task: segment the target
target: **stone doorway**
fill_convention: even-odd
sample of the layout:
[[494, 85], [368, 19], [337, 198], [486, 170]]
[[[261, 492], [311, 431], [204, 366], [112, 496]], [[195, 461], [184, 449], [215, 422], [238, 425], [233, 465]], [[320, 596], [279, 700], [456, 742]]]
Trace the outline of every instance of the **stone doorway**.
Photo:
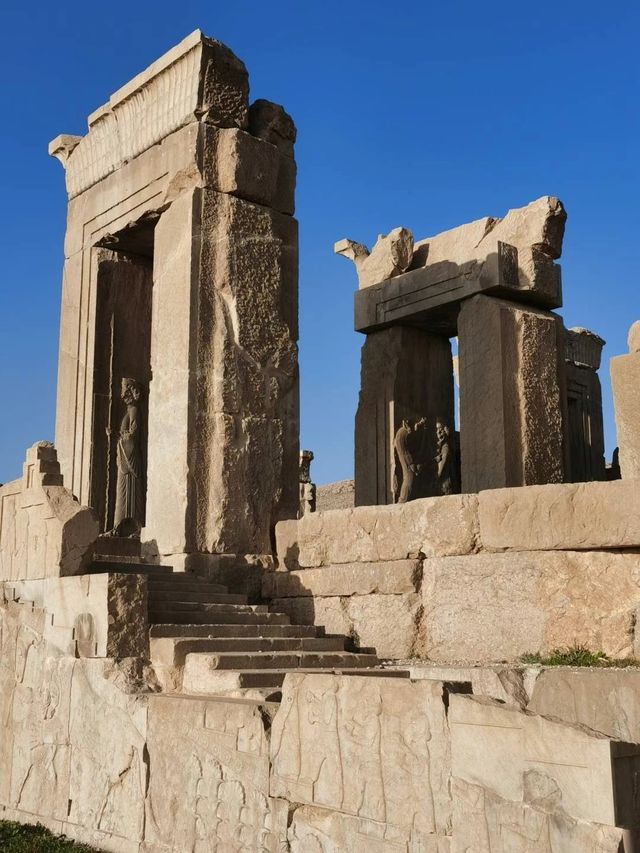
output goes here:
[[151, 344], [154, 228], [157, 219], [147, 219], [116, 234], [105, 237], [93, 252], [97, 270], [92, 439], [90, 503], [98, 513], [102, 532], [111, 530], [114, 523], [117, 475], [117, 451], [121, 422], [126, 408], [121, 398], [121, 383], [124, 378], [134, 379], [140, 386], [142, 394], [140, 409], [141, 416], [140, 435], [144, 490], [146, 494], [148, 415], [148, 391], [151, 378]]

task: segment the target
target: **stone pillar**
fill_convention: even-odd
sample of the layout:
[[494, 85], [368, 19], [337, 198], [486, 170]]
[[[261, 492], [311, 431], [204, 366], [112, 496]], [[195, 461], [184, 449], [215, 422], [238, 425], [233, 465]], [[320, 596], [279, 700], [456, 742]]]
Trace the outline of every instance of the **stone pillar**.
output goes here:
[[[121, 89], [89, 117], [89, 131], [84, 137], [59, 136], [49, 149], [64, 164], [69, 197], [62, 310], [56, 431], [65, 483], [87, 504], [93, 494], [102, 496], [101, 516], [109, 518], [108, 455], [104, 432], [111, 392], [125, 376], [149, 385], [146, 518], [142, 536], [145, 552], [184, 567], [192, 555], [269, 553], [275, 522], [298, 514], [299, 419], [297, 344], [297, 225], [293, 216], [296, 167], [294, 157], [295, 125], [282, 107], [260, 99], [249, 105], [247, 69], [228, 48], [196, 31]], [[101, 288], [126, 295], [132, 283], [150, 299], [135, 298], [141, 310], [121, 299], [101, 298]], [[122, 314], [121, 337], [111, 337], [108, 319], [113, 308]], [[104, 357], [114, 353], [113, 377]], [[136, 370], [127, 353], [136, 355]]]
[[566, 469], [565, 414], [564, 329], [561, 320], [554, 314], [482, 295], [478, 295], [462, 303], [458, 322], [459, 346], [462, 491], [472, 493], [485, 489], [564, 482]]
[[622, 478], [631, 478], [640, 479], [640, 321], [636, 321], [631, 327], [628, 338], [629, 354], [611, 359], [610, 366], [619, 452], [620, 469]]
[[601, 386], [597, 371], [600, 367], [602, 348], [605, 342], [602, 338], [586, 329], [575, 328], [566, 330], [565, 345], [565, 359], [566, 363], [568, 416], [567, 425], [569, 460], [568, 482], [584, 482], [605, 480], [606, 475], [604, 448], [604, 433]]
[[454, 436], [453, 364], [449, 339], [407, 326], [397, 326], [368, 334], [361, 354], [361, 388], [355, 428], [355, 505], [389, 504], [397, 500], [398, 461], [394, 446], [394, 439], [405, 420], [412, 426], [421, 420], [426, 420], [416, 441], [416, 461], [421, 467], [411, 498], [442, 494], [436, 468], [436, 424], [439, 419]]

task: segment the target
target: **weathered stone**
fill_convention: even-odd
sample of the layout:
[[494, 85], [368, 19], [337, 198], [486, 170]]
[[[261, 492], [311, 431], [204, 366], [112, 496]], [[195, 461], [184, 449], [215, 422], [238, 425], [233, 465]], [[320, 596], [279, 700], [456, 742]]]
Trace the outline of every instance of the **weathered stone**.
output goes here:
[[334, 252], [351, 260], [355, 263], [358, 276], [359, 288], [365, 288], [391, 278], [405, 271], [410, 265], [413, 253], [413, 236], [407, 228], [396, 228], [386, 235], [380, 235], [371, 252], [362, 244], [346, 239], [337, 242], [334, 247]]
[[87, 567], [91, 560], [95, 541], [98, 535], [98, 523], [94, 511], [81, 505], [63, 485], [55, 450], [51, 444], [39, 442], [35, 444], [27, 451], [22, 478], [0, 487], [0, 577], [4, 580], [32, 579], [79, 574]]
[[335, 850], [344, 853], [361, 853], [366, 850], [370, 853], [396, 853], [400, 850], [416, 850], [422, 853], [450, 853], [450, 839], [444, 836], [425, 834], [385, 822], [371, 821], [334, 811], [308, 806], [300, 806], [294, 812], [288, 835], [290, 853], [330, 853]]
[[481, 542], [486, 550], [563, 550], [619, 549], [640, 547], [640, 491], [634, 481], [613, 481], [604, 483], [554, 484], [515, 489], [500, 489], [481, 492], [478, 498]]
[[148, 745], [150, 764], [154, 769], [150, 779], [147, 801], [147, 842], [153, 849], [196, 850], [214, 847], [231, 851], [258, 849], [277, 853], [286, 842], [287, 803], [269, 797], [269, 751], [265, 721], [269, 716], [268, 707], [247, 701], [157, 697], [150, 700]]
[[563, 813], [561, 809], [535, 808], [528, 804], [505, 800], [485, 788], [454, 779], [452, 785], [454, 808], [452, 853], [507, 851], [516, 850], [528, 853], [613, 853], [620, 853], [625, 837], [625, 831], [614, 827], [578, 821]]
[[637, 698], [640, 687], [640, 670], [634, 667], [622, 669], [553, 667], [542, 669], [535, 682], [528, 708], [535, 713], [560, 719], [569, 723], [584, 726], [613, 738], [640, 744], [640, 709]]
[[273, 722], [271, 744], [271, 795], [285, 797], [294, 802], [329, 808], [364, 819], [384, 822], [425, 835], [446, 832], [450, 819], [451, 807], [446, 784], [449, 774], [447, 727], [442, 685], [434, 682], [413, 683], [393, 679], [322, 675], [288, 675], [285, 681], [281, 707]]
[[341, 564], [314, 569], [308, 569], [283, 573], [273, 573], [264, 575], [262, 591], [266, 598], [310, 596], [342, 596], [376, 594], [394, 594], [418, 591], [422, 573], [421, 562], [417, 560], [399, 560], [386, 562]]
[[61, 141], [59, 136], [51, 144], [50, 153], [61, 159], [65, 167], [68, 194], [72, 197], [82, 192], [184, 124], [201, 120], [224, 127], [232, 126], [245, 127], [248, 122], [248, 77], [244, 65], [227, 47], [196, 30], [110, 97], [109, 102], [95, 111], [88, 119], [89, 133], [74, 145], [67, 157], [60, 158]]
[[477, 492], [483, 489], [565, 481], [564, 401], [565, 389], [563, 325], [557, 316], [486, 296], [476, 296], [463, 303], [458, 321], [459, 345], [462, 488], [463, 492]]
[[493, 661], [514, 660], [526, 653], [546, 653], [555, 648], [579, 645], [617, 657], [629, 657], [639, 654], [634, 629], [640, 598], [640, 556], [634, 553], [568, 552], [525, 552], [454, 557], [425, 561], [422, 591], [424, 614], [421, 629], [420, 655], [436, 661]]
[[357, 507], [351, 510], [338, 510], [306, 515], [295, 524], [297, 536], [291, 523], [280, 534], [279, 555], [287, 554], [288, 566], [293, 568], [296, 555], [300, 567], [311, 568], [327, 565], [357, 562], [371, 562], [415, 558], [421, 554], [428, 557], [472, 553], [476, 548], [477, 528], [476, 497], [468, 495], [455, 495], [436, 498], [426, 498], [399, 505]]
[[638, 322], [631, 327], [629, 335], [629, 354], [611, 359], [610, 366], [619, 452], [620, 470], [623, 478], [640, 479], [640, 391], [640, 350]]
[[640, 749], [638, 745], [612, 740], [599, 733], [523, 712], [492, 700], [460, 695], [451, 695], [448, 718], [451, 732], [452, 778], [484, 789], [507, 801], [523, 803], [553, 812], [557, 809], [573, 819], [613, 826], [633, 826], [637, 817], [628, 786], [640, 766]]
[[282, 598], [272, 601], [275, 610], [289, 614], [294, 624], [323, 626], [328, 634], [346, 635], [352, 638], [358, 647], [375, 650], [379, 658], [391, 660], [406, 660], [414, 655], [417, 647], [422, 606], [420, 595], [416, 593], [398, 594], [352, 595], [348, 596]]
[[259, 99], [252, 103], [249, 109], [249, 130], [251, 134], [270, 143], [278, 148], [283, 153], [293, 159], [293, 147], [296, 140], [296, 129], [292, 118], [281, 106], [263, 99]]
[[640, 352], [640, 321], [635, 321], [630, 327], [628, 335], [628, 345], [629, 353], [633, 354], [634, 353]]
[[[454, 432], [454, 400], [451, 346], [448, 338], [409, 327], [398, 326], [367, 335], [361, 354], [361, 383], [355, 430], [355, 506], [398, 503], [401, 498], [412, 500], [446, 493], [442, 478], [438, 475], [437, 452], [437, 422], [442, 423], [452, 437]], [[413, 467], [408, 470], [408, 462], [399, 456], [396, 438], [400, 428], [410, 429], [406, 443]], [[455, 453], [451, 446], [452, 464]], [[404, 482], [411, 476], [411, 484]], [[449, 488], [456, 491], [452, 483]]]
[[567, 429], [569, 458], [568, 481], [573, 482], [585, 482], [606, 479], [604, 451], [604, 432], [601, 385], [597, 372], [600, 366], [602, 348], [605, 343], [603, 339], [586, 329], [574, 328], [565, 331], [565, 353], [568, 409], [567, 416]]

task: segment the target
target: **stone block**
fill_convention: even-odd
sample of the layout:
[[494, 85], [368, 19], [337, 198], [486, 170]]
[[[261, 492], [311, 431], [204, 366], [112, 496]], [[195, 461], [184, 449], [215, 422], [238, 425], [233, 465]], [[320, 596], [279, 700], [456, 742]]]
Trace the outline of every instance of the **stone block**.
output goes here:
[[374, 648], [379, 658], [393, 660], [405, 660], [414, 656], [418, 643], [420, 619], [422, 612], [421, 596], [417, 593], [396, 594], [352, 595], [348, 596], [281, 598], [271, 601], [275, 611], [287, 613], [295, 624], [324, 626], [326, 633], [348, 635], [360, 648]]
[[258, 99], [249, 107], [249, 130], [251, 134], [275, 146], [286, 156], [293, 158], [293, 147], [296, 140], [296, 129], [292, 118], [281, 106], [263, 99]]
[[454, 779], [451, 784], [454, 807], [452, 853], [492, 853], [496, 851], [524, 851], [531, 853], [617, 853], [626, 848], [626, 831], [619, 828], [575, 820], [564, 813], [560, 807], [554, 807], [553, 796], [549, 805], [543, 803], [539, 808], [520, 802], [507, 801], [485, 788]]
[[282, 703], [272, 723], [270, 795], [303, 804], [330, 809], [365, 820], [385, 823], [423, 835], [445, 834], [451, 818], [451, 806], [447, 782], [449, 775], [448, 735], [442, 685], [435, 682], [412, 683], [394, 679], [307, 674], [286, 675]]
[[335, 253], [343, 256], [353, 261], [356, 267], [360, 289], [374, 285], [394, 277], [405, 271], [411, 263], [413, 252], [413, 235], [407, 228], [394, 228], [389, 234], [379, 236], [376, 243], [370, 251], [363, 245], [347, 239], [336, 242], [334, 249]]
[[273, 573], [264, 575], [262, 589], [263, 595], [268, 598], [311, 596], [345, 596], [375, 594], [394, 594], [416, 592], [419, 588], [422, 572], [420, 560], [399, 560], [376, 563], [355, 563], [294, 571], [287, 573]]
[[149, 781], [146, 840], [151, 849], [192, 850], [208, 847], [231, 850], [256, 849], [277, 853], [286, 842], [287, 804], [269, 797], [269, 751], [266, 722], [271, 714], [270, 706], [243, 700], [200, 699], [175, 697], [155, 697], [150, 700], [148, 745], [150, 765], [154, 769]]
[[299, 553], [298, 536], [298, 521], [294, 519], [281, 521], [275, 527], [276, 551], [278, 562], [278, 568], [281, 570], [292, 570], [298, 568], [298, 557]]
[[458, 320], [459, 346], [462, 491], [471, 493], [487, 489], [564, 481], [566, 465], [565, 426], [565, 391], [564, 334], [561, 320], [555, 315], [486, 296], [476, 296], [463, 303]]
[[[351, 510], [340, 510], [307, 514], [297, 522], [297, 534], [298, 562], [300, 567], [309, 568], [346, 563], [415, 559], [421, 555], [428, 557], [471, 553], [476, 549], [477, 529], [477, 498], [472, 495], [452, 495], [435, 498], [418, 499], [405, 504], [357, 507]], [[288, 544], [290, 566], [295, 558], [295, 544]], [[292, 536], [293, 528], [288, 526], [286, 536]]]
[[640, 746], [613, 740], [599, 733], [524, 712], [491, 700], [453, 694], [450, 699], [448, 720], [451, 732], [452, 778], [488, 791], [504, 800], [538, 806], [559, 807], [569, 818], [612, 826], [628, 827], [637, 825], [639, 810], [628, 795], [633, 778], [640, 768]]
[[420, 851], [420, 853], [449, 853], [451, 839], [443, 835], [425, 834], [385, 822], [372, 821], [330, 810], [307, 806], [301, 806], [295, 809], [288, 833], [289, 848], [292, 853], [308, 853], [313, 850], [319, 853], [331, 853], [336, 850], [345, 853], [399, 853], [399, 851]]
[[88, 566], [92, 558], [94, 544], [98, 535], [98, 521], [93, 510], [80, 504], [67, 489], [62, 486], [55, 450], [51, 444], [39, 442], [28, 450], [22, 478], [0, 487], [0, 577], [4, 580], [33, 579], [79, 574]]
[[525, 653], [546, 653], [555, 648], [583, 645], [594, 651], [601, 650], [613, 657], [630, 657], [638, 654], [635, 626], [637, 609], [640, 603], [640, 555], [634, 553], [623, 554], [602, 552], [513, 552], [425, 560], [421, 595], [424, 611], [418, 649], [421, 656], [436, 661], [494, 661], [515, 660]]
[[640, 548], [640, 490], [636, 481], [618, 481], [569, 484], [553, 484], [523, 488], [490, 490], [481, 492], [478, 497], [480, 533], [483, 548], [490, 550], [572, 550]]
[[640, 351], [632, 351], [627, 355], [619, 356], [610, 360], [610, 370], [613, 394], [621, 474], [623, 478], [640, 479]]
[[74, 143], [73, 149], [67, 154], [67, 145], [61, 158], [60, 137], [53, 141], [50, 152], [64, 163], [69, 197], [76, 196], [182, 126], [200, 120], [222, 127], [246, 127], [248, 123], [248, 76], [243, 63], [225, 46], [195, 31], [111, 96], [109, 102], [89, 116], [89, 134]]
[[614, 738], [633, 743], [640, 743], [640, 709], [637, 698], [640, 688], [640, 670], [634, 667], [622, 669], [608, 669], [554, 667], [542, 669], [536, 678], [528, 708], [532, 712], [545, 716], [557, 718], [571, 724], [580, 725]]

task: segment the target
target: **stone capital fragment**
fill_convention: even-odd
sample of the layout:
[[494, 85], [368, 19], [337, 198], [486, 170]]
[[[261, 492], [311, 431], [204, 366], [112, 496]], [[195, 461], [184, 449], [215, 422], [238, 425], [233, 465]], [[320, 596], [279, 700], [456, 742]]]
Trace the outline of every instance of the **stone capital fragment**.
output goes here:
[[334, 246], [334, 252], [355, 262], [360, 289], [389, 279], [407, 270], [412, 261], [414, 243], [411, 231], [403, 227], [393, 229], [388, 235], [379, 235], [376, 243], [371, 251], [363, 244], [347, 239], [340, 240]]
[[82, 138], [81, 136], [65, 134], [60, 134], [49, 143], [48, 150], [49, 155], [54, 157], [59, 160], [64, 167], [66, 167], [67, 160]]

